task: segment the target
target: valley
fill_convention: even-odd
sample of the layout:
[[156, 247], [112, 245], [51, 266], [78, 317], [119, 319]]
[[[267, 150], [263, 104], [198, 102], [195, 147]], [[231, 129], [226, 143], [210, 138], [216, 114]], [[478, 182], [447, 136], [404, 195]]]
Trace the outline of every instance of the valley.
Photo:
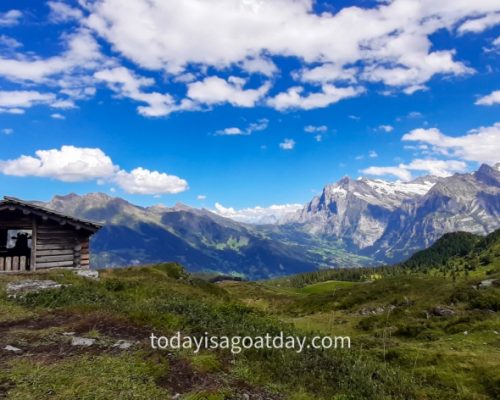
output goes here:
[[430, 176], [422, 177], [408, 183], [377, 180], [344, 178], [335, 184], [327, 185], [322, 193], [296, 213], [266, 224], [251, 224], [239, 222], [219, 215], [213, 210], [199, 209], [180, 204], [170, 207], [163, 206], [139, 207], [119, 198], [114, 198], [102, 193], [93, 193], [81, 196], [74, 194], [55, 197], [44, 205], [59, 212], [104, 223], [104, 227], [92, 238], [93, 264], [97, 267], [117, 267], [138, 264], [172, 261], [183, 264], [189, 271], [210, 274], [226, 274], [252, 279], [265, 279], [325, 268], [358, 267], [398, 262], [407, 258], [415, 252], [431, 245], [445, 233], [461, 231], [484, 235], [500, 227], [500, 166], [483, 165], [475, 172], [440, 178]]

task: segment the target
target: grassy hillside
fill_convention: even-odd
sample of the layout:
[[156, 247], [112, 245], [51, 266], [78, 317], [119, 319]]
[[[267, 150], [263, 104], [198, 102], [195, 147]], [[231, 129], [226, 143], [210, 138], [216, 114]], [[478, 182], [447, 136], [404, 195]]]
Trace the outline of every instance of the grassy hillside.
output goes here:
[[[498, 235], [481, 240], [464, 256], [451, 256], [446, 263], [455, 273], [443, 273], [443, 264], [420, 271], [402, 267], [376, 270], [333, 271], [272, 281], [209, 283], [188, 274], [178, 265], [170, 264], [102, 271], [99, 282], [78, 277], [69, 271], [54, 270], [29, 276], [34, 279], [51, 279], [66, 286], [56, 289], [9, 300], [4, 290], [9, 281], [26, 279], [27, 275], [0, 275], [0, 348], [11, 345], [23, 350], [22, 355], [0, 349], [0, 397], [14, 399], [169, 399], [179, 393], [181, 399], [357, 399], [494, 399], [500, 397], [500, 244]], [[289, 350], [253, 350], [234, 355], [225, 350], [205, 351], [197, 355], [188, 350], [170, 351], [150, 349], [148, 338], [151, 332], [168, 335], [178, 331], [188, 334], [251, 335], [277, 334], [280, 330], [290, 334], [350, 335], [353, 348], [341, 350], [306, 350], [299, 354]], [[97, 340], [91, 347], [72, 346], [69, 334]], [[128, 349], [112, 347], [120, 339], [134, 344]], [[483, 280], [491, 280], [489, 285], [480, 285]]]

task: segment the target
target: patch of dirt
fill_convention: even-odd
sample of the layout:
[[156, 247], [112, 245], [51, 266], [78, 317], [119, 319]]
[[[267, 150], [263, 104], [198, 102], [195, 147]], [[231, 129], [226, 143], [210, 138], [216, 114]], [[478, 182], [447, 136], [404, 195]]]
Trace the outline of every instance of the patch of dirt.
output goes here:
[[152, 330], [146, 327], [134, 325], [129, 321], [123, 318], [100, 313], [85, 315], [75, 323], [71, 324], [68, 328], [69, 330], [78, 334], [83, 334], [92, 330], [96, 330], [102, 334], [111, 337], [119, 339], [134, 340], [142, 341], [148, 338]]
[[[107, 346], [103, 347], [98, 344], [89, 347], [71, 346], [71, 336], [52, 335], [47, 343], [34, 343], [29, 334], [49, 328], [59, 328], [65, 332], [73, 332], [77, 335], [85, 336], [89, 331], [96, 330], [104, 336], [119, 339], [125, 339], [133, 341], [144, 341], [149, 334], [150, 330], [133, 325], [124, 319], [107, 314], [99, 313], [78, 314], [58, 311], [59, 312], [45, 313], [33, 318], [0, 323], [0, 365], [14, 358], [28, 358], [34, 361], [48, 363], [79, 354], [101, 354], [109, 352], [120, 352], [121, 350]], [[23, 354], [17, 354], [3, 350], [7, 344], [16, 345], [23, 350]], [[8, 333], [15, 330], [26, 331], [24, 336], [21, 332], [15, 339]]]
[[281, 400], [283, 397], [252, 386], [241, 380], [236, 380], [225, 373], [219, 374], [210, 374], [204, 373], [194, 370], [188, 360], [181, 358], [169, 353], [167, 356], [169, 360], [169, 366], [167, 375], [158, 381], [158, 385], [167, 388], [169, 392], [183, 394], [191, 392], [215, 392], [223, 388], [230, 388], [234, 394], [230, 399], [244, 399], [248, 398], [254, 400]]
[[38, 317], [0, 323], [0, 335], [5, 332], [16, 329], [37, 330], [48, 329], [46, 328], [63, 326], [73, 320], [75, 321], [80, 318], [78, 315], [60, 312], [56, 312], [52, 313], [40, 314]]

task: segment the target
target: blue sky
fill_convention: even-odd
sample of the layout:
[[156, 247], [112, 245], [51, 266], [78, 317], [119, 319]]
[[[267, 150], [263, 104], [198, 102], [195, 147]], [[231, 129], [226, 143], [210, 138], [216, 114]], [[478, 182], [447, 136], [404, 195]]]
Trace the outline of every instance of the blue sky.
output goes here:
[[215, 203], [236, 208], [305, 203], [325, 185], [347, 175], [406, 180], [429, 173], [442, 175], [473, 170], [482, 163], [500, 162], [500, 15], [499, 1], [431, 0], [360, 1], [322, 2], [282, 0], [216, 0], [208, 7], [207, 2], [186, 0], [181, 3], [145, 0], [49, 1], [5, 0], [0, 5], [0, 183], [3, 193], [24, 198], [45, 200], [57, 194], [103, 191], [142, 205], [183, 202], [193, 206], [213, 208]]

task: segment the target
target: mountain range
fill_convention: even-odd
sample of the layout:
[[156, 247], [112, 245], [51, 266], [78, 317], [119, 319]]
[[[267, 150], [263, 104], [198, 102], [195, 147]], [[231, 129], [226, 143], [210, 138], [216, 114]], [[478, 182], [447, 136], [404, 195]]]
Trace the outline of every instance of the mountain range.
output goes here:
[[500, 164], [493, 166], [483, 165], [475, 172], [444, 177], [426, 176], [407, 183], [361, 178], [355, 180], [347, 177], [327, 186], [298, 212], [272, 224], [254, 225], [237, 222], [205, 209], [198, 209], [179, 204], [173, 207], [158, 206], [138, 207], [122, 199], [98, 193], [80, 196], [75, 194], [55, 197], [43, 205], [68, 214], [102, 222], [106, 225], [95, 235], [92, 242], [93, 266], [119, 266], [168, 260], [183, 263], [189, 270], [223, 273], [257, 279], [308, 271], [321, 267], [356, 266], [397, 262], [432, 244], [445, 233], [459, 231], [485, 235], [500, 227]]

